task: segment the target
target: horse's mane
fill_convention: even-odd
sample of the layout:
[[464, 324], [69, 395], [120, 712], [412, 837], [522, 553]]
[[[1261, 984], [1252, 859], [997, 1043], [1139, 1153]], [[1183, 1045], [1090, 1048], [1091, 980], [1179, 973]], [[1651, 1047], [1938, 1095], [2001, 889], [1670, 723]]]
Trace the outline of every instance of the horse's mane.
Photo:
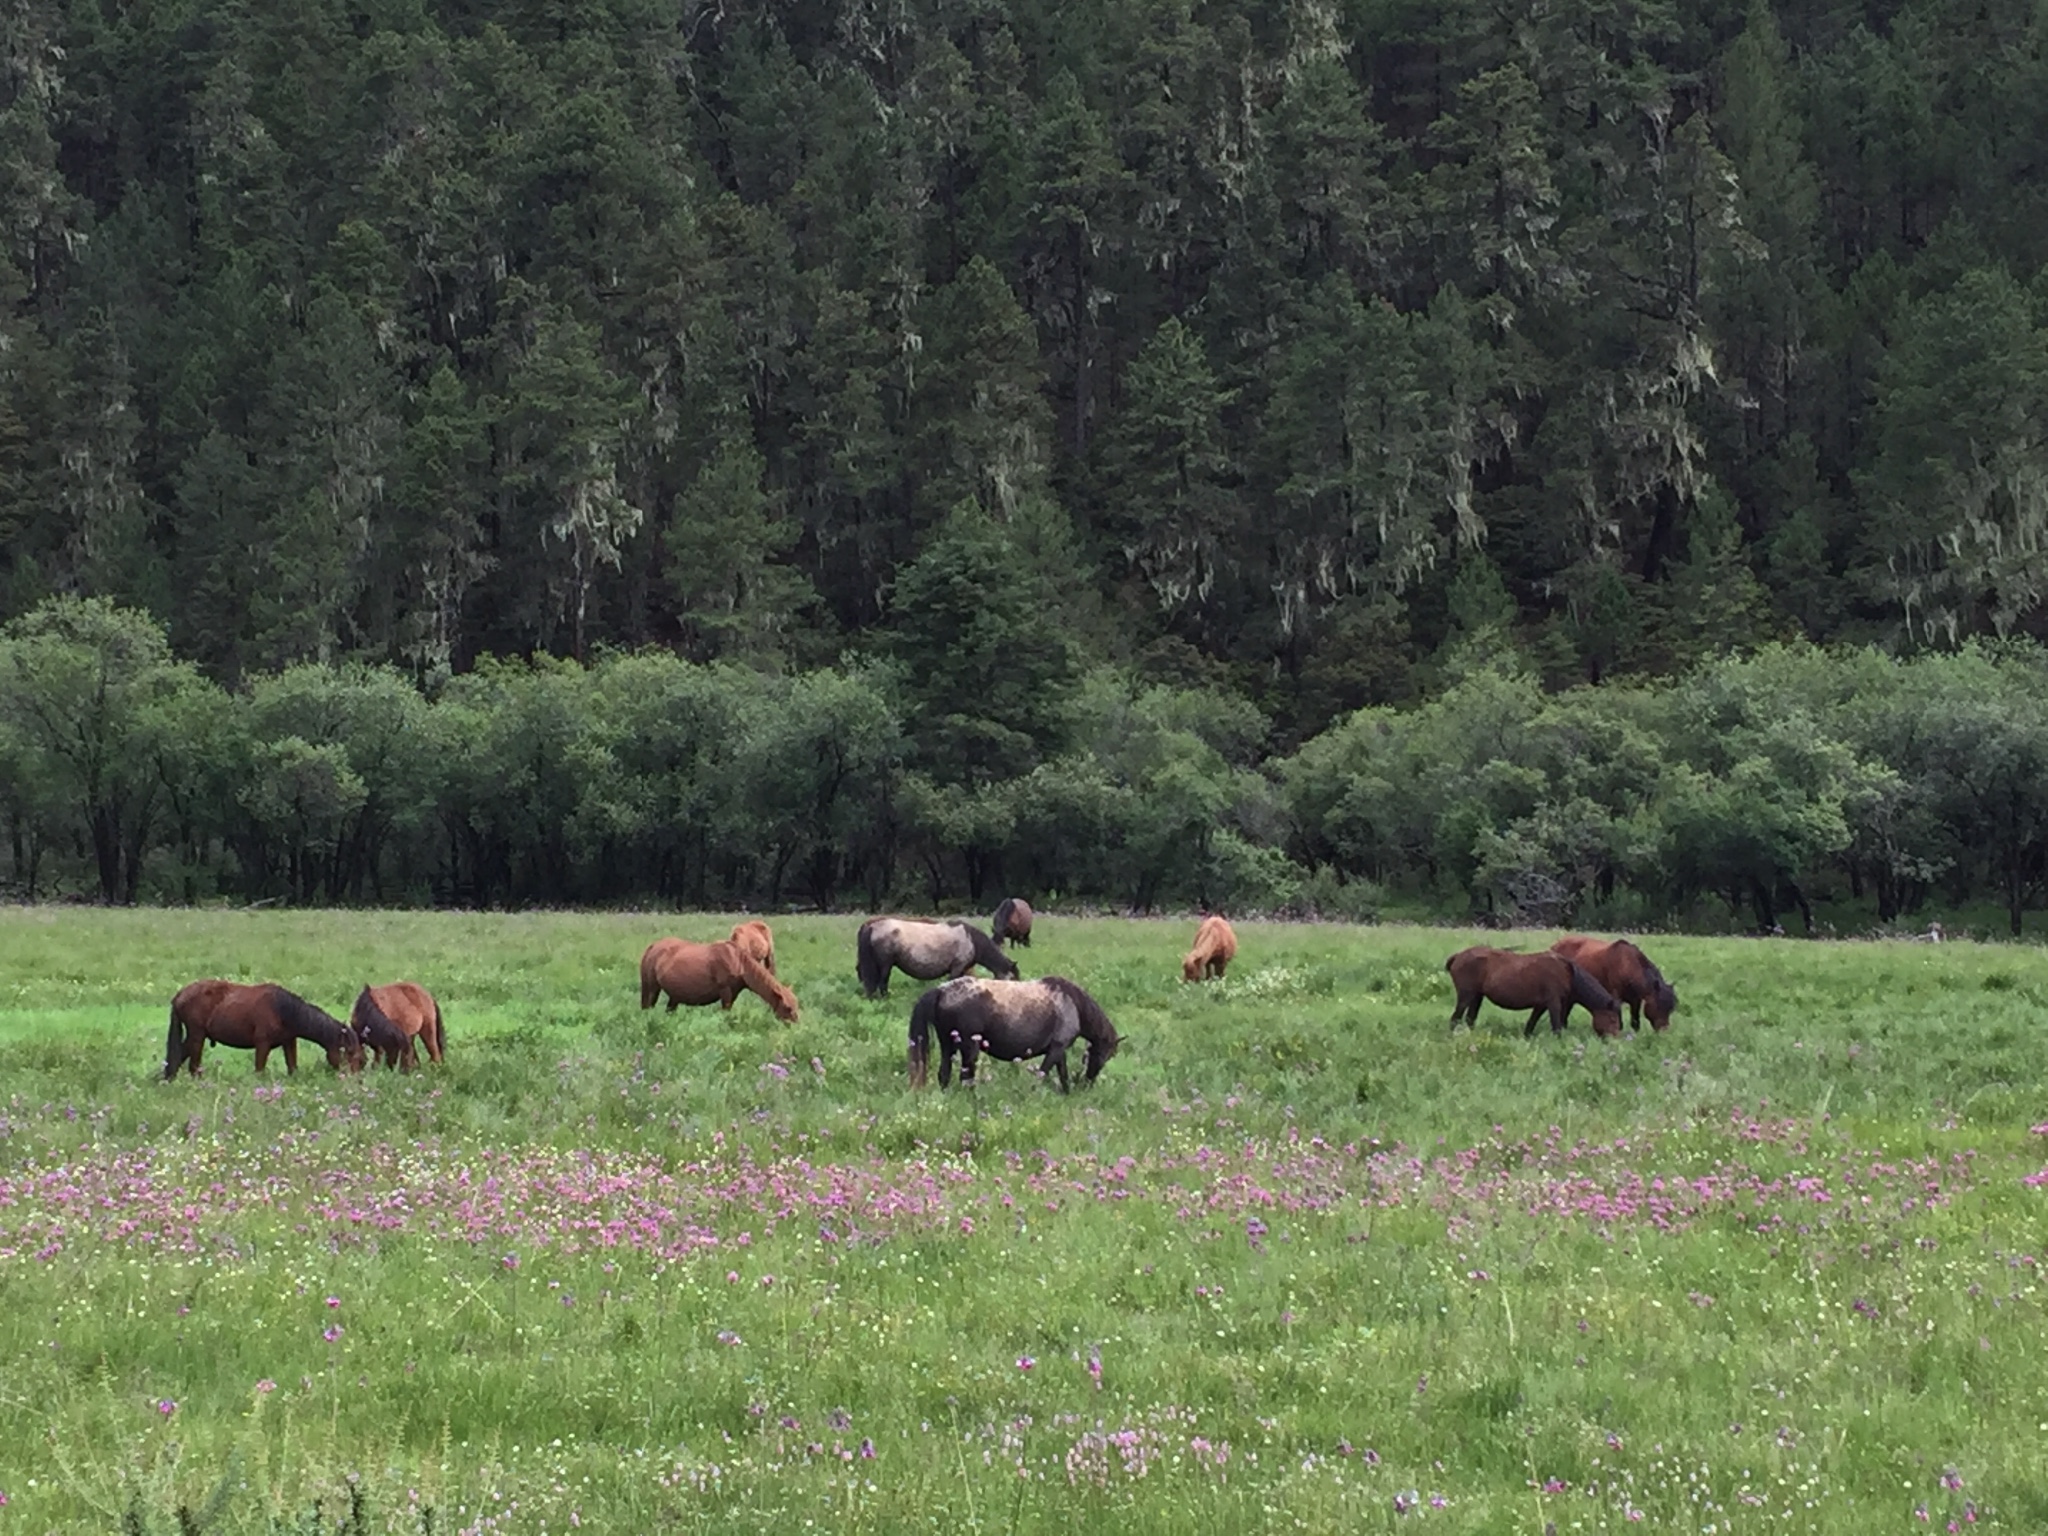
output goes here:
[[1573, 962], [1566, 960], [1570, 973], [1572, 1001], [1592, 1011], [1615, 1011], [1619, 1006], [1613, 996], [1589, 973]]
[[[379, 1006], [370, 987], [365, 986], [354, 1003], [351, 1013], [351, 1024], [357, 1015], [364, 1015], [372, 1028], [387, 1031], [403, 1039], [403, 1032]], [[365, 1029], [363, 1033], [367, 1036], [371, 1030]]]
[[1676, 991], [1647, 956], [1643, 956], [1644, 979], [1650, 988], [1658, 1007], [1668, 1013], [1679, 1005]]
[[1089, 1041], [1086, 1075], [1091, 1082], [1119, 1046], [1120, 1037], [1105, 1012], [1092, 996], [1071, 980], [1056, 975], [1040, 978], [1039, 985], [1067, 999], [1075, 1007], [1082, 1037]]
[[271, 1000], [282, 1022], [295, 1035], [313, 1040], [324, 1047], [331, 1048], [341, 1043], [348, 1030], [346, 1026], [322, 1009], [280, 985], [272, 985]]
[[1006, 971], [1015, 973], [1016, 965], [989, 934], [962, 920], [953, 920], [953, 925], [963, 930], [969, 936], [976, 963], [1000, 974]]

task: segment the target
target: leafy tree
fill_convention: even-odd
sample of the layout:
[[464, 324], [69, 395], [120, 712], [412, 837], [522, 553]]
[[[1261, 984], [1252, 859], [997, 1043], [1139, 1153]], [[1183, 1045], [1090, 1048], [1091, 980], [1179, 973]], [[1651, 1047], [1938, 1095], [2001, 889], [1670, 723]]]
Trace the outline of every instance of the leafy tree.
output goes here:
[[189, 710], [225, 708], [216, 690], [171, 654], [164, 632], [150, 617], [100, 599], [54, 598], [0, 630], [0, 708], [24, 773], [35, 774], [66, 807], [72, 828], [91, 851], [100, 897], [105, 902], [135, 902], [167, 782], [185, 773], [186, 750], [180, 729]]

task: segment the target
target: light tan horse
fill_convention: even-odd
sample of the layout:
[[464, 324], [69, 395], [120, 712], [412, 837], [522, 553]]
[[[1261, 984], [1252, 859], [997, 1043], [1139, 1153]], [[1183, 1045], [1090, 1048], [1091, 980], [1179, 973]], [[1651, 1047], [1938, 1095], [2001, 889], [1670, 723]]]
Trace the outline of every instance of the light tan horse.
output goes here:
[[1231, 925], [1221, 915], [1209, 915], [1199, 925], [1193, 949], [1183, 959], [1183, 980], [1187, 982], [1224, 977], [1228, 963], [1237, 955], [1237, 941]]
[[742, 922], [733, 928], [729, 940], [738, 945], [771, 974], [775, 974], [773, 934], [769, 924], [762, 920], [755, 919]]
[[[395, 1064], [410, 1072], [418, 1066], [416, 1042], [424, 1045], [433, 1064], [445, 1062], [445, 1029], [438, 1003], [425, 988], [408, 980], [364, 988], [351, 1013], [351, 1023], [388, 1069]], [[403, 1038], [394, 1050], [390, 1030]]]
[[750, 991], [767, 1003], [776, 1018], [785, 1023], [796, 1023], [800, 1011], [795, 995], [734, 940], [702, 944], [666, 937], [649, 946], [641, 958], [641, 1008], [650, 1008], [666, 992], [670, 1012], [680, 1005], [707, 1006], [715, 1002], [728, 1012], [741, 991]]

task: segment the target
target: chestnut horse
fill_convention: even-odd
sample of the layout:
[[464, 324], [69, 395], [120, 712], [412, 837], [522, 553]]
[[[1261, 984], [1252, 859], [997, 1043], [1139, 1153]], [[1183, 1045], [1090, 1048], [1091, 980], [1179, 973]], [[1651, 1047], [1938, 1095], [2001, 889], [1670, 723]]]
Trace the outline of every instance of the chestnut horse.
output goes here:
[[430, 1061], [440, 1065], [444, 1060], [445, 1029], [438, 1003], [424, 987], [407, 980], [381, 986], [365, 987], [353, 1006], [351, 1022], [373, 1053], [388, 1067], [398, 1065], [410, 1072], [418, 1065], [416, 1042], [425, 1044]]
[[898, 968], [915, 979], [959, 978], [979, 964], [998, 978], [1017, 979], [1020, 969], [987, 934], [960, 920], [922, 921], [880, 916], [863, 922], [857, 934], [856, 972], [867, 998], [887, 997], [891, 973]]
[[1228, 963], [1237, 955], [1237, 941], [1231, 925], [1221, 915], [1211, 915], [1204, 918], [1198, 929], [1193, 949], [1183, 958], [1183, 982], [1189, 982], [1224, 977]]
[[288, 1073], [295, 1073], [299, 1039], [309, 1039], [324, 1049], [331, 1068], [359, 1071], [364, 1063], [362, 1042], [352, 1029], [304, 999], [277, 984], [240, 984], [216, 978], [187, 983], [171, 1000], [164, 1080], [174, 1080], [182, 1063], [194, 1077], [200, 1076], [203, 1051], [207, 1042], [254, 1051], [254, 1070], [263, 1074], [271, 1050], [282, 1048]]
[[766, 1003], [780, 1022], [795, 1024], [800, 1008], [794, 994], [734, 940], [702, 944], [666, 937], [649, 946], [641, 958], [641, 1007], [650, 1008], [665, 991], [671, 1013], [680, 1005], [707, 1006], [715, 1002], [729, 1012], [740, 991], [751, 991]]
[[1461, 1019], [1474, 1025], [1482, 997], [1507, 1010], [1531, 1009], [1524, 1038], [1534, 1034], [1538, 1019], [1548, 1011], [1554, 1033], [1562, 1033], [1574, 1003], [1588, 1009], [1596, 1035], [1617, 1037], [1622, 1029], [1617, 1001], [1586, 971], [1558, 954], [1546, 953], [1531, 955], [1479, 945], [1453, 955], [1445, 962], [1458, 996], [1450, 1024], [1454, 1030]]
[[771, 975], [775, 974], [773, 934], [770, 926], [763, 920], [749, 920], [736, 925], [728, 938], [744, 950]]
[[1587, 937], [1574, 936], [1561, 939], [1551, 946], [1553, 952], [1580, 966], [1630, 1010], [1630, 1028], [1638, 1033], [1645, 1010], [1655, 1031], [1668, 1029], [1678, 996], [1659, 970], [1638, 947], [1626, 940], [1603, 941]]
[[998, 944], [1008, 943], [1013, 948], [1019, 946], [1029, 947], [1034, 913], [1027, 901], [1012, 897], [1001, 902], [995, 910], [991, 925], [991, 935]]

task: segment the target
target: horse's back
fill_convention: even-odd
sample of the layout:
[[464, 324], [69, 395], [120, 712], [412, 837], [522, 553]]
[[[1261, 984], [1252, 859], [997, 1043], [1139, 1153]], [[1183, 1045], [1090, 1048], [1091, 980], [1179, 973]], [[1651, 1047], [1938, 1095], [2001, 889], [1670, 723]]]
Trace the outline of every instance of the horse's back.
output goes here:
[[772, 930], [765, 921], [754, 919], [735, 925], [729, 936], [729, 941], [736, 944], [759, 964], [772, 973], [774, 969], [774, 946]]
[[186, 1024], [203, 1027], [216, 1010], [238, 993], [256, 990], [248, 985], [219, 978], [207, 978], [189, 982], [175, 994], [171, 1004], [172, 1011]]
[[676, 939], [665, 941], [660, 954], [653, 957], [657, 983], [674, 1001], [693, 1006], [720, 1000], [725, 985], [738, 980], [742, 970], [740, 962], [743, 951], [731, 940], [701, 943]]
[[437, 1016], [438, 1010], [432, 995], [420, 984], [406, 980], [369, 988], [375, 1004], [392, 1022], [409, 1035], [418, 1034], [428, 1027]]

